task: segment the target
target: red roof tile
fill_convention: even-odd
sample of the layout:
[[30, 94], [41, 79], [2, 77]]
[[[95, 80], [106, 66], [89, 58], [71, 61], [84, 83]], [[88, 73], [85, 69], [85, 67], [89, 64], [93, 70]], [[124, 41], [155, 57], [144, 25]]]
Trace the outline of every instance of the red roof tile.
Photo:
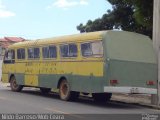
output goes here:
[[20, 37], [4, 37], [4, 39], [8, 40], [6, 41], [15, 42], [21, 42], [25, 40], [26, 39], [24, 39]]
[[0, 44], [3, 48], [7, 48], [10, 44], [6, 42], [4, 42]]
[[0, 42], [6, 42], [7, 40], [3, 38], [0, 38]]

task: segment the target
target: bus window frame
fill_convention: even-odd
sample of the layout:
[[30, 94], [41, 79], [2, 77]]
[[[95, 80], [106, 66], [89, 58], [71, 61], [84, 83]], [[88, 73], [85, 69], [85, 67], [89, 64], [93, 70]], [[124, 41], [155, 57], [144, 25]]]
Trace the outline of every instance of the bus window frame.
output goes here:
[[[103, 58], [104, 57], [104, 51], [103, 40], [95, 40], [95, 41], [81, 42], [80, 43], [80, 54], [82, 58]], [[82, 49], [81, 45], [84, 44], [91, 43], [89, 44], [96, 43], [97, 42], [102, 42], [103, 52], [103, 54], [100, 56], [93, 56], [95, 55], [87, 56], [83, 56], [82, 53]], [[92, 52], [93, 54], [93, 51]]]
[[[59, 44], [59, 51], [60, 59], [77, 59], [78, 57], [78, 51], [79, 53], [78, 48], [78, 43], [65, 43], [63, 44]], [[71, 56], [65, 57], [61, 56], [61, 46], [67, 45], [70, 46], [68, 45], [72, 44], [76, 45], [77, 49], [77, 56], [75, 57], [69, 57]], [[69, 52], [69, 47], [68, 50]]]

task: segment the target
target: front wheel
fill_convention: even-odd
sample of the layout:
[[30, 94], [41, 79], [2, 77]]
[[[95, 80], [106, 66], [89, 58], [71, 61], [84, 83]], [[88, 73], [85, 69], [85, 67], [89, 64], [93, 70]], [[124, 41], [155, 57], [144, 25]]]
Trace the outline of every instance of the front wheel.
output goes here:
[[68, 80], [62, 80], [60, 84], [59, 91], [60, 99], [66, 101], [76, 101], [74, 100], [78, 99], [79, 95], [79, 92], [75, 92], [70, 90], [70, 87], [68, 82], [66, 81]]
[[15, 76], [12, 76], [10, 80], [10, 86], [12, 91], [16, 92], [20, 92], [23, 88], [23, 87], [24, 86], [20, 85], [17, 84]]

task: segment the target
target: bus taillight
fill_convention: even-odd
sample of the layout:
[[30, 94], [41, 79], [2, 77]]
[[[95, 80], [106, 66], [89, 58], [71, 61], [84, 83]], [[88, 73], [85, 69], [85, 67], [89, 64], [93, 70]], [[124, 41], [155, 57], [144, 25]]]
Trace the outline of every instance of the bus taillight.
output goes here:
[[118, 80], [110, 80], [110, 84], [113, 85], [114, 85], [118, 84]]
[[147, 85], [155, 85], [155, 82], [153, 81], [147, 81]]

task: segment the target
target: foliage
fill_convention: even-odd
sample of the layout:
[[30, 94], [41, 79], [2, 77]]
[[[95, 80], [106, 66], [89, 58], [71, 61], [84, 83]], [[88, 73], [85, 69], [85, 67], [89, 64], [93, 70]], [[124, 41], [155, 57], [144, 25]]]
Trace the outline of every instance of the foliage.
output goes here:
[[153, 12], [153, 0], [106, 0], [112, 4], [112, 6], [113, 10], [108, 10], [102, 17], [95, 20], [94, 21], [90, 20], [89, 19], [85, 26], [82, 23], [76, 27], [81, 32], [89, 32], [103, 30], [121, 29], [123, 30], [141, 33], [149, 36], [152, 37], [152, 30]]

